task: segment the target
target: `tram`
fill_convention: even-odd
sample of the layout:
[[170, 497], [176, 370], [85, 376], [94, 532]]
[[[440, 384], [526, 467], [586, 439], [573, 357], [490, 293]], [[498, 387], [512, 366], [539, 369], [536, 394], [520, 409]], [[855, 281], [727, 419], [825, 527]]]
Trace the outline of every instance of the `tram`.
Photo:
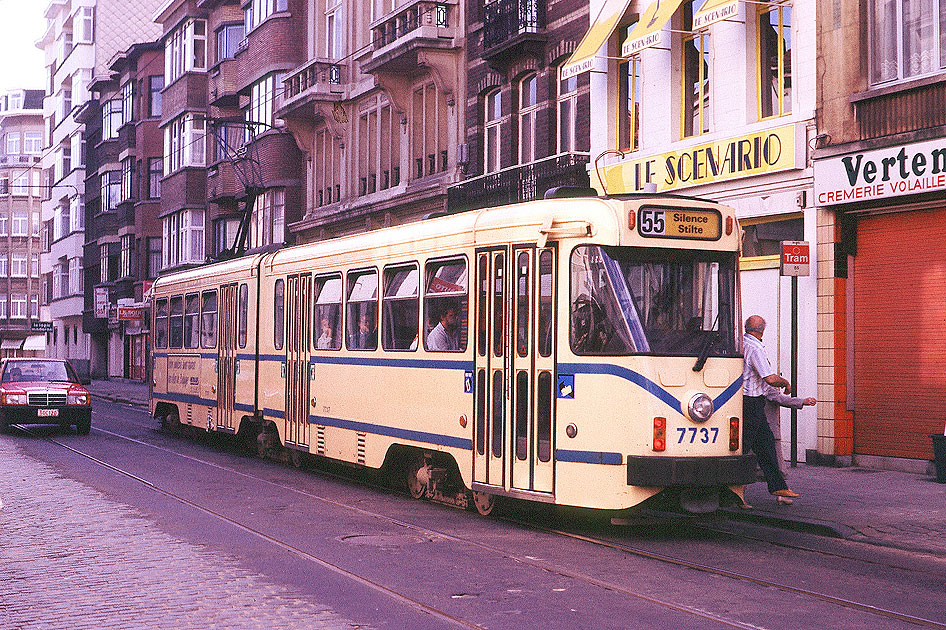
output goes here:
[[433, 498], [490, 513], [498, 496], [620, 512], [660, 495], [689, 511], [706, 512], [733, 498], [731, 488], [755, 480], [754, 456], [743, 453], [738, 284], [739, 228], [732, 209], [706, 200], [669, 195], [581, 197], [567, 191], [543, 200], [462, 213], [247, 257], [160, 276], [152, 287], [153, 374], [150, 412], [166, 426], [182, 425], [243, 436], [263, 449], [286, 449], [295, 463], [306, 454], [396, 473], [415, 497]]

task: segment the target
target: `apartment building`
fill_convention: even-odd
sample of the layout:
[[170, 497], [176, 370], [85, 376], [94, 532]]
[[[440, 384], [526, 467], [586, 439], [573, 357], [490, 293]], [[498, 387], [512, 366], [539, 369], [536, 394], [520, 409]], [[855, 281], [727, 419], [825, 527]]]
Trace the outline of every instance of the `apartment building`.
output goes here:
[[112, 58], [135, 42], [154, 40], [160, 32], [150, 18], [159, 0], [50, 0], [46, 10], [47, 29], [36, 45], [44, 51], [47, 71], [47, 85], [43, 111], [45, 122], [43, 166], [45, 191], [42, 207], [44, 252], [41, 261], [43, 280], [43, 304], [47, 305], [53, 328], [47, 356], [70, 359], [81, 374], [90, 374], [92, 350], [90, 334], [82, 328], [85, 303], [84, 293], [85, 197], [85, 163], [86, 149], [82, 123], [75, 119], [74, 111], [92, 97], [88, 87], [93, 78], [106, 74]]
[[42, 356], [45, 351], [47, 322], [41, 321], [40, 302], [41, 163], [43, 142], [43, 90], [12, 90], [0, 94], [0, 356]]
[[163, 45], [153, 42], [133, 45], [115, 56], [106, 73], [92, 80], [90, 87], [94, 97], [79, 107], [73, 116], [83, 125], [87, 149], [86, 170], [84, 275], [85, 299], [83, 329], [92, 336], [90, 357], [93, 374], [139, 379], [145, 379], [148, 334], [143, 294], [160, 269], [161, 227], [158, 217], [163, 157], [163, 139], [158, 128], [162, 111], [162, 94], [164, 74]]
[[496, 0], [487, 3], [471, 0], [466, 5], [467, 70], [466, 75], [466, 131], [461, 140], [463, 177], [461, 182], [449, 188], [448, 207], [452, 212], [541, 198], [549, 188], [566, 185], [587, 187], [591, 120], [589, 81], [587, 74], [562, 78], [560, 70], [588, 28], [588, 3], [544, 2], [537, 0]]
[[301, 218], [286, 225], [300, 243], [423, 218], [446, 209], [446, 188], [460, 179], [465, 155], [461, 146], [465, 127], [465, 4], [458, 2], [371, 0], [305, 0], [300, 2], [306, 15], [304, 61], [282, 78], [283, 101], [274, 114], [286, 124], [304, 153], [305, 184]]
[[930, 434], [943, 434], [944, 422], [937, 403], [943, 384], [942, 356], [946, 351], [946, 336], [941, 334], [946, 308], [942, 296], [946, 288], [946, 253], [941, 245], [946, 235], [946, 18], [943, 2], [898, 2], [891, 0], [868, 0], [864, 2], [818, 3], [818, 134], [814, 160], [814, 203], [818, 206], [819, 255], [823, 262], [818, 269], [819, 401], [819, 451], [828, 457], [845, 462], [926, 473], [933, 455]]
[[[816, 395], [818, 355], [817, 322], [818, 285], [815, 274], [795, 280], [779, 275], [781, 241], [808, 241], [811, 245], [810, 269], [819, 270], [811, 156], [815, 140], [816, 55], [815, 0], [758, 3], [733, 0], [592, 0], [589, 29], [560, 71], [560, 79], [589, 74], [591, 97], [591, 178], [597, 188], [613, 194], [655, 191], [706, 197], [735, 207], [744, 235], [741, 261], [742, 313], [762, 315], [768, 323], [766, 342], [774, 369], [790, 377], [793, 351], [797, 360], [797, 391], [802, 395]], [[817, 457], [820, 425], [817, 414], [825, 413], [826, 405], [797, 412], [797, 458]], [[791, 419], [787, 409], [782, 418], [783, 457], [789, 458]], [[794, 349], [791, 333], [793, 322], [799, 333]], [[797, 308], [792, 308], [793, 282]]]

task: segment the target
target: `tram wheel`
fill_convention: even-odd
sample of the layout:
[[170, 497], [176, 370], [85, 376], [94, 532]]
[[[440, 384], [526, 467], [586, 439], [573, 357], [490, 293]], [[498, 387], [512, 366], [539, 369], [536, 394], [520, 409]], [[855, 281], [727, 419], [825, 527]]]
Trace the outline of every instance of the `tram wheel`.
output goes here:
[[476, 491], [472, 491], [473, 504], [479, 514], [483, 516], [489, 516], [494, 510], [496, 503], [496, 499], [495, 495], [484, 492]]
[[178, 413], [176, 411], [172, 411], [161, 417], [161, 425], [162, 429], [168, 432], [175, 433], [180, 430], [180, 421]]
[[427, 488], [427, 483], [426, 478], [430, 476], [426, 472], [426, 465], [425, 458], [418, 454], [409, 458], [405, 471], [405, 477], [407, 488], [411, 496], [416, 499], [420, 499], [426, 494]]

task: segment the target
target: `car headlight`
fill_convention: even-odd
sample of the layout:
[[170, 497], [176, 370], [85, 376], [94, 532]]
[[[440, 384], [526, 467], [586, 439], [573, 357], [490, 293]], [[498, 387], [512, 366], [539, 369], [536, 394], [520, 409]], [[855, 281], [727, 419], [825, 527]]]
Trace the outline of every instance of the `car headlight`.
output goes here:
[[89, 403], [89, 395], [86, 393], [76, 393], [74, 394], [69, 394], [67, 398], [67, 404], [71, 406], [87, 406]]
[[27, 405], [27, 396], [25, 392], [3, 392], [0, 396], [0, 403], [7, 405]]
[[714, 411], [713, 401], [706, 393], [699, 393], [692, 397], [688, 405], [688, 416], [695, 422], [701, 423], [707, 421], [712, 415]]

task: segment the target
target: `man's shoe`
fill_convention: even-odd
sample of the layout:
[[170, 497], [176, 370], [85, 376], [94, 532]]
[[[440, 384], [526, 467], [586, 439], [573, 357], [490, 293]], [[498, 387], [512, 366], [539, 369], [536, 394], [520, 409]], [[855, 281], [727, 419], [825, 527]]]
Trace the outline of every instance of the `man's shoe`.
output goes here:
[[787, 489], [778, 490], [770, 493], [778, 497], [795, 498], [800, 497], [800, 494], [792, 491], [786, 488]]

